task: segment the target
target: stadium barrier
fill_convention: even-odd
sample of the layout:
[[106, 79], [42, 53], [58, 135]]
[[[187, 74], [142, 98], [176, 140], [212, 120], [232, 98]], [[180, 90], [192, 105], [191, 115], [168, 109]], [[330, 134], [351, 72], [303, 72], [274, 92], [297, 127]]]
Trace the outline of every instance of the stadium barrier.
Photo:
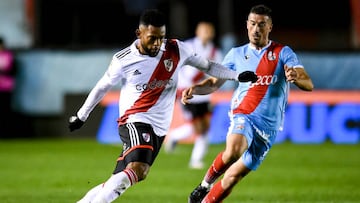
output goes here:
[[[289, 102], [285, 117], [284, 129], [277, 135], [276, 143], [280, 143], [288, 140], [294, 143], [301, 143], [318, 144], [326, 141], [330, 141], [337, 144], [357, 144], [360, 140], [360, 95], [358, 91], [315, 91], [311, 92], [295, 91], [291, 91], [289, 97]], [[212, 95], [211, 101], [214, 107], [209, 134], [209, 141], [214, 144], [225, 142], [227, 130], [229, 125], [228, 111], [229, 109], [229, 102], [232, 92], [217, 92]], [[97, 140], [102, 143], [121, 143], [119, 138], [116, 120], [118, 116], [118, 106], [117, 101], [119, 96], [119, 92], [112, 92], [106, 96], [101, 103], [105, 108], [104, 112], [97, 135]], [[176, 103], [173, 121], [170, 128], [177, 127], [184, 122], [180, 108], [180, 104]], [[195, 136], [194, 134], [192, 137], [181, 141], [184, 143], [192, 143]]]

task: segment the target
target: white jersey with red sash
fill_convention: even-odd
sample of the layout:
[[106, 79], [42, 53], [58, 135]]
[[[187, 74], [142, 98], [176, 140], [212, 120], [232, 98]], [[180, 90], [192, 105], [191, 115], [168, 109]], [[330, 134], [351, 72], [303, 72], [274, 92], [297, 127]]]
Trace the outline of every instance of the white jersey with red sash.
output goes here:
[[180, 68], [189, 57], [195, 54], [185, 46], [182, 41], [166, 39], [163, 43], [157, 57], [152, 57], [140, 54], [136, 46], [139, 41], [135, 40], [130, 46], [114, 54], [112, 61], [107, 70], [103, 76], [92, 90], [84, 104], [79, 110], [78, 115], [80, 119], [86, 120], [93, 108], [102, 98], [105, 93], [113, 86], [120, 83], [121, 91], [119, 102], [119, 114], [118, 123], [119, 125], [132, 122], [141, 122], [151, 124], [155, 133], [159, 136], [165, 136], [170, 126], [173, 114], [178, 78], [178, 72]]
[[286, 81], [284, 68], [284, 64], [286, 64], [290, 67], [303, 68], [303, 66], [296, 55], [291, 48], [282, 45], [272, 41], [270, 41], [268, 45], [261, 50], [257, 50], [249, 44], [234, 48], [231, 49], [224, 59], [223, 64], [227, 67], [238, 72], [247, 71], [254, 71], [258, 75], [258, 79], [256, 83], [240, 83], [233, 95], [231, 103], [231, 113], [236, 114], [245, 114], [255, 125], [267, 130], [277, 130], [281, 129], [283, 123], [285, 107], [286, 107], [289, 90], [289, 83]]

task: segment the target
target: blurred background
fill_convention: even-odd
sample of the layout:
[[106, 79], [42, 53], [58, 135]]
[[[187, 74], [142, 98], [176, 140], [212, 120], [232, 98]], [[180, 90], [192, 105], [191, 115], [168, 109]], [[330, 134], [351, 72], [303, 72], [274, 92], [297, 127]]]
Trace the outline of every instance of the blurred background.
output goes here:
[[[277, 1], [233, 0], [79, 0], [3, 0], [0, 3], [0, 37], [4, 40], [6, 47], [14, 53], [14, 66], [16, 70], [16, 81], [12, 96], [11, 105], [12, 112], [8, 115], [1, 111], [0, 138], [37, 137], [49, 137], [70, 136], [67, 127], [67, 118], [77, 111], [88, 93], [105, 71], [114, 53], [129, 45], [134, 39], [140, 13], [146, 8], [159, 8], [167, 14], [168, 20], [167, 32], [168, 38], [186, 39], [193, 36], [196, 24], [202, 20], [212, 21], [216, 27], [215, 43], [226, 53], [230, 48], [247, 42], [246, 21], [249, 10], [255, 4], [264, 3], [273, 9], [273, 30], [270, 35], [271, 39], [289, 45], [298, 55], [314, 82], [315, 91], [308, 94], [298, 93], [295, 87], [290, 99], [284, 131], [279, 135], [278, 142], [289, 140], [299, 143], [321, 143], [328, 140], [338, 143], [359, 143], [360, 134], [360, 0], [334, 0], [328, 3], [315, 3], [309, 0], [285, 2]], [[117, 142], [116, 124], [114, 118], [117, 110], [113, 108], [119, 87], [115, 87], [113, 94], [98, 106], [90, 116], [84, 128], [75, 133], [79, 137], [95, 137], [101, 142]], [[224, 142], [224, 129], [228, 123], [226, 111], [228, 107], [227, 93], [233, 89], [233, 84], [227, 84], [214, 98], [217, 122], [212, 126], [212, 143]], [[102, 125], [106, 122], [114, 122], [114, 126]], [[116, 138], [103, 138], [108, 134]], [[175, 120], [173, 126], [182, 121]]]

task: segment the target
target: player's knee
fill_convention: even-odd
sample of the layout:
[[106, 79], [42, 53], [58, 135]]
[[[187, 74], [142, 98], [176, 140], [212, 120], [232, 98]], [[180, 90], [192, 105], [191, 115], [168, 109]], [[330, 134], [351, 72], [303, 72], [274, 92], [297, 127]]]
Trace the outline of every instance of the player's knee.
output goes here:
[[141, 181], [145, 180], [147, 176], [147, 173], [144, 172], [140, 172], [140, 174], [138, 174], [138, 180]]
[[228, 181], [230, 185], [234, 185], [238, 183], [242, 177], [240, 176], [230, 176], [228, 179]]
[[227, 163], [232, 163], [236, 161], [240, 158], [241, 155], [238, 153], [234, 151], [233, 151], [228, 150], [224, 152], [223, 156], [223, 160]]
[[127, 166], [130, 168], [134, 171], [138, 178], [138, 181], [140, 181], [144, 180], [147, 176], [150, 168], [149, 164], [145, 163], [138, 162], [135, 162], [131, 163]]
[[238, 171], [231, 173], [226, 174], [224, 178], [225, 178], [227, 183], [232, 186], [236, 184], [242, 179], [249, 173], [249, 171], [245, 171], [241, 170], [242, 171]]

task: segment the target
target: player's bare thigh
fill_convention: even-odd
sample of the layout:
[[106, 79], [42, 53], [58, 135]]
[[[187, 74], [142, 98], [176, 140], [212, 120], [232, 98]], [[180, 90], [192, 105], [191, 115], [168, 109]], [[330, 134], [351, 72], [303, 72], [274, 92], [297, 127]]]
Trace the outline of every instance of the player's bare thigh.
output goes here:
[[230, 134], [232, 135], [228, 135], [226, 141], [226, 146], [225, 150], [223, 154], [223, 161], [226, 163], [230, 162], [234, 162], [238, 160], [245, 151], [246, 149], [247, 151], [247, 141], [245, 136], [238, 134]]

